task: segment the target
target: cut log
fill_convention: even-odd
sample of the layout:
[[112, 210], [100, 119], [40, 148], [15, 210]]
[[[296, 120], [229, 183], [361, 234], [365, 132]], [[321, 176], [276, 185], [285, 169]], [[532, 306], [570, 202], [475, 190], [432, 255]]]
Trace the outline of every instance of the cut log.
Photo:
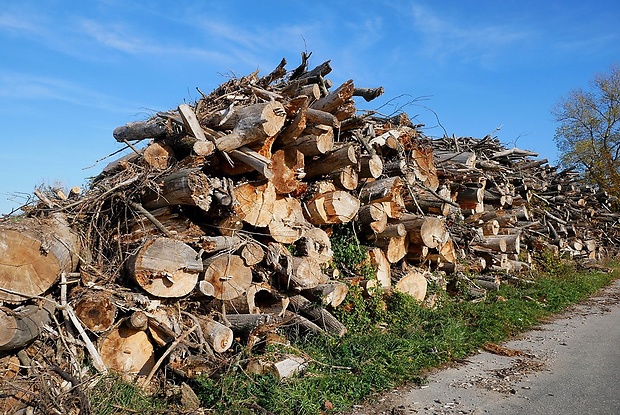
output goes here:
[[222, 186], [220, 179], [214, 178], [209, 178], [198, 169], [184, 169], [172, 173], [164, 178], [159, 184], [157, 189], [148, 189], [142, 198], [142, 204], [147, 209], [152, 210], [167, 206], [183, 205], [196, 206], [207, 212], [211, 206], [213, 190]]
[[383, 203], [371, 203], [360, 207], [358, 214], [358, 220], [361, 225], [362, 230], [368, 229], [375, 234], [383, 232], [387, 226], [388, 216], [384, 207]]
[[320, 284], [313, 288], [302, 291], [303, 296], [311, 300], [319, 302], [324, 306], [329, 306], [336, 309], [345, 299], [348, 292], [348, 286], [344, 283], [337, 281], [330, 281], [324, 284]]
[[262, 247], [257, 241], [248, 240], [242, 248], [239, 254], [243, 259], [247, 267], [251, 267], [259, 263], [263, 260], [265, 255], [264, 251]]
[[388, 178], [376, 180], [365, 184], [361, 187], [359, 195], [360, 199], [365, 203], [376, 202], [384, 202], [391, 201], [395, 193], [400, 193], [403, 185], [402, 179], [399, 177], [390, 177]]
[[50, 302], [45, 302], [42, 307], [35, 305], [29, 305], [21, 307], [15, 310], [11, 310], [4, 307], [0, 307], [0, 327], [3, 327], [0, 331], [0, 351], [8, 351], [25, 347], [39, 336], [44, 331], [44, 326], [51, 323], [54, 312], [54, 308]]
[[231, 133], [216, 140], [216, 146], [219, 151], [230, 151], [252, 143], [265, 141], [268, 137], [275, 137], [280, 131], [284, 125], [286, 113], [282, 104], [276, 101], [272, 101], [233, 109], [233, 111], [227, 119], [228, 114], [224, 116], [215, 117], [205, 121], [209, 127], [216, 129], [225, 130], [232, 129]]
[[0, 301], [21, 302], [32, 296], [39, 296], [46, 292], [58, 279], [61, 273], [69, 273], [76, 270], [78, 263], [78, 255], [80, 248], [78, 236], [73, 232], [61, 214], [56, 214], [48, 218], [41, 219], [29, 218], [0, 223]]
[[409, 239], [409, 241], [415, 244], [422, 244], [430, 248], [435, 248], [446, 241], [448, 237], [448, 232], [446, 228], [445, 223], [442, 219], [432, 216], [425, 216], [421, 217], [413, 214], [404, 214], [399, 220], [404, 226], [407, 232]]
[[465, 166], [470, 168], [474, 168], [476, 164], [476, 154], [472, 152], [456, 152], [436, 150], [433, 153], [436, 164], [438, 165], [446, 163], [454, 163], [461, 164]]
[[200, 326], [205, 339], [216, 353], [222, 353], [230, 348], [234, 339], [234, 335], [232, 330], [226, 326], [212, 319], [202, 317], [204, 318], [199, 318]]
[[348, 80], [338, 88], [326, 96], [315, 102], [311, 106], [311, 108], [316, 109], [334, 114], [341, 106], [352, 98], [354, 90], [354, 85], [353, 80]]
[[320, 265], [317, 261], [310, 257], [292, 257], [292, 274], [281, 273], [281, 284], [285, 289], [299, 291], [313, 288], [320, 284], [324, 284], [328, 281], [328, 277], [322, 272]]
[[220, 256], [211, 257], [203, 261], [205, 271], [204, 274], [204, 280], [210, 282], [213, 286], [215, 290], [214, 297], [220, 300], [230, 300], [244, 294], [250, 286], [252, 281], [252, 272], [250, 267], [246, 266], [242, 258], [237, 255], [218, 255]]
[[428, 283], [424, 273], [414, 269], [407, 271], [404, 276], [400, 277], [394, 286], [395, 291], [408, 294], [420, 302], [423, 301], [426, 296]]
[[159, 117], [155, 117], [145, 121], [140, 121], [127, 123], [126, 125], [115, 128], [113, 132], [113, 135], [117, 142], [130, 141], [138, 141], [147, 138], [158, 138], [165, 137], [168, 133], [167, 121]]
[[289, 310], [300, 313], [307, 316], [312, 321], [328, 333], [341, 338], [347, 331], [346, 327], [331, 314], [323, 308], [315, 306], [311, 301], [300, 295], [297, 295], [290, 297]]
[[380, 248], [383, 249], [387, 259], [392, 264], [397, 262], [404, 258], [407, 253], [408, 249], [409, 242], [407, 236], [405, 236], [386, 238], [377, 238], [375, 245]]
[[203, 265], [195, 250], [182, 242], [166, 238], [156, 238], [144, 244], [137, 253], [129, 258], [126, 265], [129, 275], [140, 287], [153, 296], [167, 298], [176, 298], [185, 296], [193, 290], [198, 280], [198, 274], [203, 271]]
[[276, 198], [276, 191], [274, 185], [270, 182], [266, 182], [265, 184], [255, 185], [251, 183], [245, 183], [234, 188], [234, 193], [237, 203], [234, 207], [237, 216], [250, 225], [258, 227], [267, 227], [273, 218], [273, 211]]
[[282, 197], [275, 200], [272, 211], [273, 219], [268, 226], [271, 237], [277, 242], [285, 244], [290, 244], [294, 243], [303, 236], [305, 230], [311, 226], [304, 218], [302, 206], [299, 200], [291, 197]]
[[200, 236], [200, 247], [207, 253], [213, 253], [225, 250], [231, 251], [235, 251], [241, 247], [244, 242], [240, 237], [236, 236], [205, 236]]
[[316, 227], [312, 227], [304, 232], [303, 237], [298, 240], [295, 246], [300, 255], [310, 257], [316, 261], [320, 265], [327, 263], [333, 259], [333, 252], [331, 246], [331, 240], [325, 231]]
[[158, 142], [153, 142], [146, 147], [142, 153], [142, 156], [145, 164], [157, 170], [164, 170], [170, 166], [174, 159], [174, 154], [173, 149], [169, 146], [165, 144]]
[[359, 177], [364, 178], [371, 178], [375, 179], [381, 176], [383, 172], [383, 163], [382, 158], [375, 154], [373, 155], [363, 155], [360, 159], [360, 168]]
[[304, 157], [303, 153], [293, 148], [277, 150], [271, 157], [271, 170], [273, 173], [271, 180], [278, 194], [286, 194], [296, 192], [302, 185], [300, 178], [302, 177], [304, 169]]
[[360, 203], [359, 199], [347, 192], [337, 190], [317, 195], [306, 204], [310, 222], [315, 225], [321, 225], [341, 223], [345, 223], [351, 221], [356, 215], [359, 209]]
[[122, 326], [120, 326], [109, 333], [101, 342], [99, 353], [105, 365], [110, 371], [118, 373], [126, 380], [136, 380], [136, 378], [148, 376], [155, 364], [154, 351], [153, 347], [146, 332]]
[[351, 165], [340, 169], [333, 172], [328, 175], [330, 179], [338, 188], [351, 191], [355, 190], [358, 186], [358, 173], [355, 167]]
[[293, 377], [302, 373], [308, 365], [307, 359], [303, 357], [294, 355], [284, 355], [274, 362], [268, 362], [261, 359], [250, 359], [246, 367], [246, 372], [256, 375], [272, 375], [279, 380]]
[[110, 296], [106, 293], [98, 292], [91, 292], [84, 295], [75, 305], [74, 310], [76, 315], [81, 322], [85, 326], [91, 331], [95, 333], [100, 333], [110, 329], [114, 324], [117, 314], [117, 307], [111, 300]]
[[375, 271], [377, 281], [382, 291], [388, 291], [392, 288], [391, 279], [391, 265], [382, 249], [375, 247], [368, 247], [368, 253], [371, 265]]
[[320, 125], [316, 125], [307, 128], [297, 139], [288, 146], [288, 148], [294, 149], [302, 153], [306, 156], [324, 155], [332, 151], [334, 146], [334, 134], [332, 126]]
[[127, 326], [133, 329], [142, 331], [146, 331], [149, 326], [149, 317], [144, 311], [138, 310], [132, 313], [130, 317], [126, 321]]
[[272, 164], [270, 159], [251, 149], [245, 146], [230, 151], [230, 155], [237, 160], [243, 163], [259, 173], [267, 179], [273, 179], [274, 174], [271, 168]]
[[358, 161], [358, 149], [353, 145], [344, 145], [333, 151], [329, 154], [317, 160], [307, 163], [305, 173], [306, 173], [305, 178], [310, 179], [325, 175], [342, 168], [352, 165], [357, 165]]

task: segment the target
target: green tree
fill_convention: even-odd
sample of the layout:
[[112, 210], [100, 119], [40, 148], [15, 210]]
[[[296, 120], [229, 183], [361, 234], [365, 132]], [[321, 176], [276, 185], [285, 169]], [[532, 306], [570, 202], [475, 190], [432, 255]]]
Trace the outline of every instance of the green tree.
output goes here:
[[617, 196], [620, 195], [620, 66], [611, 66], [609, 73], [595, 75], [591, 83], [591, 89], [587, 91], [580, 89], [569, 92], [567, 96], [560, 99], [553, 111], [553, 115], [559, 123], [554, 138], [560, 153], [560, 161], [564, 166], [576, 168], [582, 173], [586, 181]]

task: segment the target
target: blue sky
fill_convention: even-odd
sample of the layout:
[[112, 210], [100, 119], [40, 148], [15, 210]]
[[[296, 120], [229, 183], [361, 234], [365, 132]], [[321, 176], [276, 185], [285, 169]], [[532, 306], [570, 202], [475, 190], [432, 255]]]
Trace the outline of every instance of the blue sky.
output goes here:
[[242, 76], [258, 69], [265, 75], [285, 57], [291, 70], [298, 64], [301, 51], [312, 52], [311, 67], [331, 58], [333, 71], [330, 77], [336, 86], [350, 78], [360, 87], [384, 86], [385, 95], [371, 103], [359, 102], [358, 109], [380, 109], [385, 115], [401, 109], [427, 127], [424, 133], [435, 138], [444, 134], [480, 137], [493, 132], [504, 144], [531, 150], [552, 161], [558, 157], [553, 139], [556, 124], [550, 112], [555, 103], [570, 90], [587, 86], [595, 74], [607, 72], [612, 64], [620, 62], [620, 4], [617, 0], [563, 1], [437, 1], [257, 1], [148, 1], [116, 0], [86, 1], [23, 0], [4, 3], [0, 11], [0, 200], [0, 215], [22, 204], [37, 185], [84, 186], [87, 177], [96, 175], [111, 159], [96, 161], [122, 148], [112, 137], [113, 129], [128, 122], [145, 119], [157, 111], [167, 110], [198, 99], [197, 87], [206, 94], [233, 75]]

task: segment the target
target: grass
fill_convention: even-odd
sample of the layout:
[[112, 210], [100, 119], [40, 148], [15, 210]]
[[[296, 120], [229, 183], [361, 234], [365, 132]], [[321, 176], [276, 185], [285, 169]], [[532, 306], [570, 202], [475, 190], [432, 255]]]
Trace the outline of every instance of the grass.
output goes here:
[[[533, 277], [533, 283], [525, 285], [503, 284], [499, 291], [490, 294], [481, 302], [462, 301], [463, 295], [452, 296], [436, 287], [430, 287], [438, 296], [436, 309], [424, 308], [409, 296], [397, 293], [367, 301], [358, 290], [352, 288], [341, 313], [337, 316], [349, 327], [349, 333], [341, 339], [322, 337], [295, 337], [290, 347], [280, 346], [288, 350], [269, 349], [270, 352], [285, 351], [311, 356], [312, 362], [303, 376], [280, 382], [272, 376], [247, 375], [241, 362], [219, 379], [197, 379], [192, 385], [203, 406], [218, 414], [254, 414], [259, 407], [272, 413], [301, 415], [339, 413], [370, 396], [406, 382], [424, 382], [424, 374], [428, 369], [473, 354], [486, 342], [498, 342], [531, 327], [550, 315], [586, 298], [616, 278], [616, 273], [578, 271], [563, 262], [543, 257], [539, 264], [545, 271]], [[345, 261], [361, 253], [349, 247], [336, 256], [336, 261]], [[123, 403], [128, 409], [148, 403], [143, 397], [134, 402]], [[351, 269], [364, 263], [363, 256], [357, 264], [347, 264]], [[101, 411], [96, 413], [107, 414], [117, 413]], [[619, 269], [618, 264], [612, 264], [613, 269]]]

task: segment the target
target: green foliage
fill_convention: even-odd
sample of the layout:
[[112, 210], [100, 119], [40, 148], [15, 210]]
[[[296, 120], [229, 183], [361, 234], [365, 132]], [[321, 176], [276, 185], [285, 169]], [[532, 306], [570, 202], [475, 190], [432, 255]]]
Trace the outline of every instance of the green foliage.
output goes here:
[[602, 189], [616, 195], [620, 194], [620, 66], [613, 66], [607, 74], [600, 74], [594, 77], [590, 92], [579, 89], [571, 91], [568, 95], [560, 100], [552, 112], [559, 124], [556, 130], [555, 140], [560, 153], [561, 162], [568, 167], [574, 167], [583, 173], [586, 180]]

